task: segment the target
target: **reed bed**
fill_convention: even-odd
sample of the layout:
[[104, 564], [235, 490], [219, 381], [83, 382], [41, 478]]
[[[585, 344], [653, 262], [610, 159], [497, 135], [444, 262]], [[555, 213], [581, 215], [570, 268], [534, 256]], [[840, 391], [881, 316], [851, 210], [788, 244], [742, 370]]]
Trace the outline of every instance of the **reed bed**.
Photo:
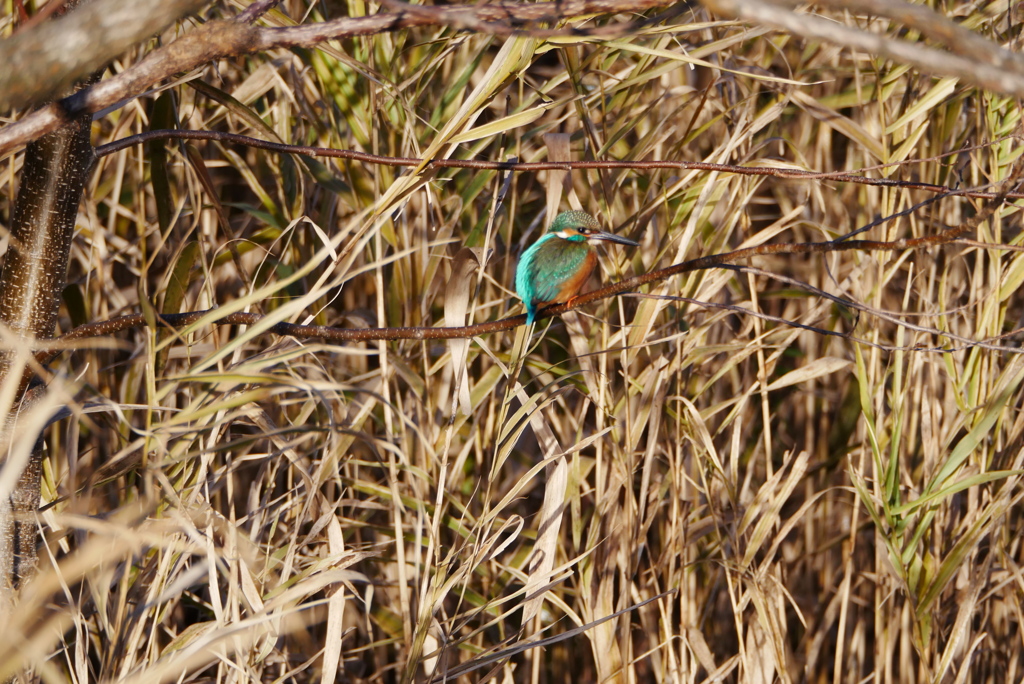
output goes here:
[[[1024, 360], [1020, 355], [1024, 269], [1017, 204], [1007, 201], [965, 241], [923, 249], [756, 257], [733, 266], [684, 274], [541, 324], [527, 341], [521, 329], [457, 342], [410, 340], [332, 344], [267, 334], [263, 325], [134, 330], [63, 355], [53, 366], [49, 395], [73, 413], [46, 432], [40, 568], [0, 641], [1, 672], [32, 668], [46, 682], [703, 682], [1010, 682], [1024, 676], [1021, 603]], [[351, 327], [453, 325], [521, 313], [512, 285], [517, 258], [560, 209], [581, 207], [642, 246], [602, 251], [600, 283], [743, 246], [833, 240], [886, 217], [858, 238], [889, 240], [935, 235], [987, 209], [986, 199], [935, 195], [905, 188], [700, 171], [629, 170], [517, 173], [463, 169], [403, 170], [353, 161], [315, 160], [215, 142], [157, 141], [99, 159], [79, 219], [61, 328], [131, 312], [218, 309], [264, 313], [269, 320]], [[718, 18], [696, 7], [611, 38], [484, 35], [451, 27], [414, 29], [219, 62], [95, 121], [95, 145], [159, 127], [225, 131], [276, 141], [418, 158], [679, 160], [835, 172], [990, 190], [1011, 174], [1019, 153], [1020, 102], [863, 53]], [[1015, 35], [1005, 4], [960, 3], [955, 19], [1000, 45]], [[267, 17], [282, 24], [377, 12], [374, 4], [290, 1]], [[17, 155], [0, 162], [0, 218], [8, 219], [21, 161]], [[885, 35], [903, 35], [897, 23], [837, 11], [828, 17]], [[580, 27], [627, 23], [621, 15], [573, 22]], [[151, 50], [146, 45], [114, 66], [123, 69]], [[445, 307], [462, 296], [465, 315]]]

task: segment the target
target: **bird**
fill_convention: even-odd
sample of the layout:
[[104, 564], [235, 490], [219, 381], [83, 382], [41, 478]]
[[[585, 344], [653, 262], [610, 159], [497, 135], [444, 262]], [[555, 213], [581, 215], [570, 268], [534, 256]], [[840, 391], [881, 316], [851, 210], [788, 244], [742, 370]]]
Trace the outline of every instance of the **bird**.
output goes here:
[[640, 243], [611, 233], [601, 231], [599, 222], [588, 213], [581, 211], [564, 211], [557, 216], [546, 233], [523, 253], [518, 265], [516, 275], [516, 291], [526, 307], [528, 324], [534, 323], [540, 310], [553, 303], [569, 303], [577, 296], [598, 263], [595, 245], [601, 242], [610, 242], [637, 247]]

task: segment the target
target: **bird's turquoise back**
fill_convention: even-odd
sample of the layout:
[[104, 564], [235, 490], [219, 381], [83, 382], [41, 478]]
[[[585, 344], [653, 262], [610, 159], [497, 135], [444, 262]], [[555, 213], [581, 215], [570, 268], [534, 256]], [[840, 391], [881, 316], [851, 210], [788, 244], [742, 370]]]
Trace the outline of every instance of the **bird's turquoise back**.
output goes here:
[[[593, 249], [584, 239], [574, 240], [560, 238], [554, 232], [549, 232], [523, 253], [516, 275], [516, 291], [527, 307], [527, 323], [532, 324], [540, 307], [549, 303], [562, 300], [563, 293], [582, 278], [588, 277], [596, 261]], [[570, 295], [579, 290], [578, 285]]]

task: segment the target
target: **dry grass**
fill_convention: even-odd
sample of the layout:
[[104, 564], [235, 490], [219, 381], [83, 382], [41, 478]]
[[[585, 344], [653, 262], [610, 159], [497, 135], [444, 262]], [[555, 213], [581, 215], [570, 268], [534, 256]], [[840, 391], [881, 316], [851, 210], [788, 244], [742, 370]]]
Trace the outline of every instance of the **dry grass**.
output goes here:
[[[982, 341], [1021, 327], [1022, 252], [953, 245], [930, 251], [757, 259], [750, 270], [697, 272], [538, 327], [514, 386], [514, 334], [474, 339], [465, 362], [472, 412], [458, 413], [449, 345], [414, 341], [333, 346], [200, 325], [174, 336], [143, 331], [61, 358], [51, 396], [76, 412], [48, 431], [40, 573], [0, 644], [0, 670], [32, 665], [45, 681], [292, 681], [411, 682], [449, 675], [449, 681], [582, 682], [1008, 682], [1023, 677], [1020, 487], [1024, 366], [1013, 335], [1006, 354], [953, 342], [932, 329]], [[700, 160], [843, 171], [904, 161], [877, 174], [978, 187], [1006, 177], [1022, 146], [1010, 138], [944, 161], [912, 162], [1012, 134], [1021, 122], [1019, 103], [859, 54], [697, 14], [602, 44], [418, 30], [219, 64], [154, 98], [138, 100], [96, 122], [95, 144], [178, 121], [180, 126], [394, 155], [546, 160], [568, 133], [571, 158]], [[451, 257], [465, 245], [485, 259], [469, 287], [468, 321], [477, 322], [519, 312], [511, 288], [517, 254], [543, 230], [554, 174], [517, 174], [499, 207], [500, 174], [463, 170], [420, 176], [357, 163], [323, 164], [234, 147], [176, 143], [122, 151], [98, 162], [80, 219], [62, 325], [137, 311], [224, 307], [268, 313], [272, 319], [349, 326], [442, 325]], [[602, 277], [614, 279], [740, 245], [831, 239], [926, 198], [900, 189], [698, 173], [613, 171], [571, 174], [572, 199], [642, 247], [603, 252]], [[951, 197], [871, 230], [872, 240], [930, 235], [977, 212], [981, 202]], [[920, 329], [849, 310], [774, 277], [780, 274], [890, 313]], [[1019, 244], [1017, 207], [1007, 206], [974, 237], [985, 242]], [[975, 30], [1003, 44], [1007, 16], [981, 4], [960, 7]], [[0, 217], [8, 218], [21, 157], [0, 161]], [[317, 21], [324, 4], [285, 3], [289, 17]], [[336, 14], [372, 11], [353, 2], [326, 5]], [[781, 319], [845, 334], [830, 336], [785, 324]], [[529, 649], [530, 640], [561, 636], [566, 639]], [[896, 34], [899, 27], [875, 21], [871, 29]]]

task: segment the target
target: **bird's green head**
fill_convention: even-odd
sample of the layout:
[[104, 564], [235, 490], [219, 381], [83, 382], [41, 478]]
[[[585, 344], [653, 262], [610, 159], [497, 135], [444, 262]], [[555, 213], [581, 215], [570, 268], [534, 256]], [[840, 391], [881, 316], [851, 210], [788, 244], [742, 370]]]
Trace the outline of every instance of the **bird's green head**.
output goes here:
[[604, 241], [634, 246], [638, 246], [637, 242], [614, 234], [601, 231], [599, 222], [587, 212], [573, 210], [560, 213], [552, 223], [548, 230], [548, 234], [553, 234], [560, 238], [573, 242], [595, 244]]
[[565, 211], [559, 214], [549, 227], [548, 232], [556, 234], [560, 238], [576, 242], [585, 242], [592, 233], [600, 232], [600, 225], [596, 219], [585, 211]]

